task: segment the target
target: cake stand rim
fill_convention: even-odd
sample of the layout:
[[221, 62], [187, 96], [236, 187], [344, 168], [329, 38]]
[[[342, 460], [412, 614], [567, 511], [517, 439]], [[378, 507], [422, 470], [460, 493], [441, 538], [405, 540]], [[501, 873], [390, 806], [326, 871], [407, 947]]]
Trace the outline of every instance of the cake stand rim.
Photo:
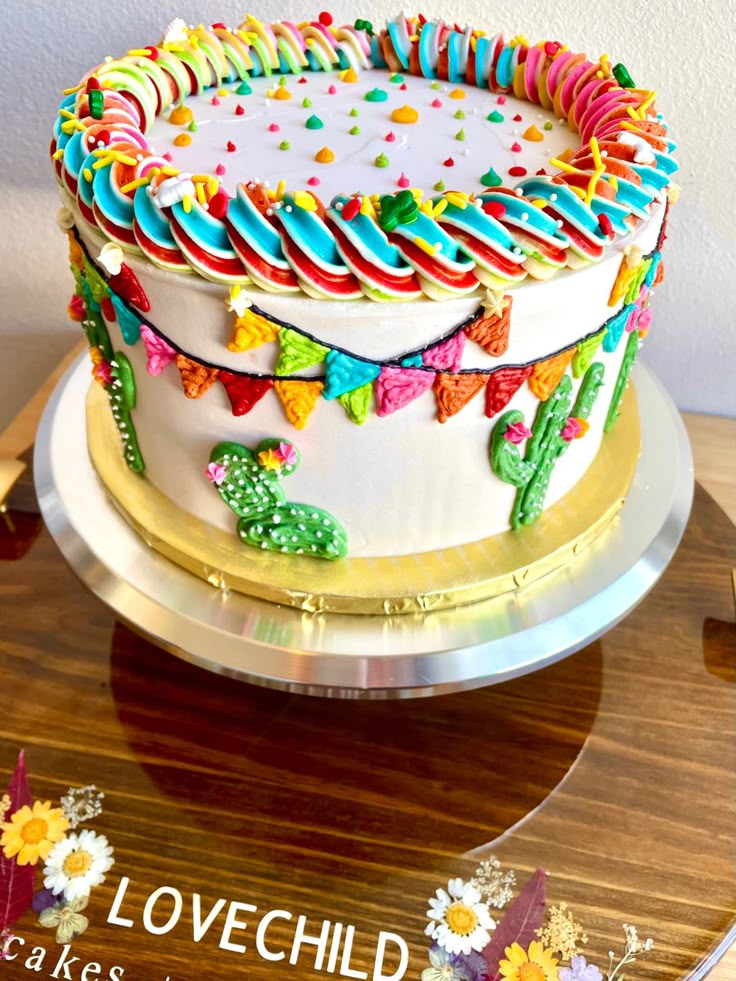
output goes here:
[[[688, 521], [694, 490], [692, 457], [683, 421], [664, 387], [641, 362], [635, 368], [643, 449], [629, 496], [612, 529], [606, 532], [570, 565], [521, 591], [451, 610], [417, 615], [355, 617], [347, 614], [309, 614], [238, 594], [225, 595], [159, 556], [132, 532], [103, 489], [87, 456], [83, 425], [88, 379], [85, 354], [63, 376], [47, 404], [38, 431], [34, 455], [35, 482], [42, 515], [65, 560], [81, 581], [136, 631], [182, 659], [216, 673], [268, 687], [317, 696], [352, 698], [395, 698], [437, 695], [502, 682], [544, 667], [583, 648], [624, 618], [655, 584], [674, 555]], [[77, 486], [103, 515], [119, 539], [115, 556], [102, 541], [91, 542], [74, 516], [81, 503], [62, 486], [64, 474], [54, 467], [54, 455], [62, 450], [75, 456], [75, 473], [84, 479]], [[167, 595], [152, 595], [132, 581], [142, 570], [156, 581], [165, 573]], [[623, 571], [615, 569], [611, 553], [612, 542], [621, 559], [638, 551], [638, 558]], [[489, 637], [490, 625], [504, 618], [517, 628]], [[667, 450], [670, 469], [658, 465], [654, 444]], [[78, 414], [81, 426], [60, 426], [60, 416]], [[429, 636], [439, 623], [436, 646], [427, 650]], [[309, 641], [316, 625], [324, 650]], [[264, 629], [273, 636], [289, 635], [288, 644], [264, 635]], [[198, 606], [205, 613], [195, 617], [184, 611]], [[647, 513], [647, 527], [642, 527], [641, 510]]]

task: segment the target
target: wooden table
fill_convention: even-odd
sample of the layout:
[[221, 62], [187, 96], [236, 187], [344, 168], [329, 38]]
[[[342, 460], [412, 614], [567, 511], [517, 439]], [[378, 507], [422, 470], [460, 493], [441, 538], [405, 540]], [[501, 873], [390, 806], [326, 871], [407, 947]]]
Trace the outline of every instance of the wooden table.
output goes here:
[[[307, 916], [307, 933], [318, 934], [324, 920], [355, 926], [349, 970], [371, 973], [381, 930], [399, 934], [412, 952], [407, 978], [416, 978], [426, 965], [425, 900], [451, 876], [470, 876], [479, 860], [493, 853], [524, 883], [539, 865], [549, 870], [548, 902], [567, 901], [587, 930], [589, 959], [605, 967], [609, 947], [620, 948], [624, 921], [655, 939], [656, 949], [626, 974], [631, 979], [701, 977], [708, 958], [736, 923], [733, 865], [736, 721], [732, 580], [735, 528], [703, 487], [698, 487], [691, 521], [680, 550], [660, 583], [630, 617], [595, 644], [544, 671], [486, 690], [399, 703], [345, 703], [295, 696], [233, 683], [187, 665], [135, 636], [74, 579], [39, 520], [27, 473], [0, 528], [0, 787], [8, 780], [18, 748], [25, 745], [34, 796], [57, 800], [68, 786], [93, 782], [106, 792], [104, 813], [93, 825], [115, 845], [117, 865], [89, 903], [90, 930], [74, 942], [74, 978], [88, 961], [100, 964], [100, 979], [116, 964], [134, 979], [322, 978], [314, 966], [315, 947], [303, 946], [294, 967], [288, 963], [298, 915]], [[257, 906], [258, 912], [234, 909], [249, 929], [231, 931], [230, 944], [247, 944], [246, 953], [221, 949], [225, 908], [199, 944], [192, 939], [192, 898], [197, 893], [205, 913], [220, 899]], [[154, 936], [141, 925], [146, 899], [158, 887], [175, 887], [185, 900], [182, 919], [170, 933]], [[27, 943], [50, 949], [44, 977], [60, 955], [51, 935], [28, 913], [15, 930]], [[267, 952], [287, 951], [285, 961], [266, 961], [256, 950], [256, 925], [268, 910], [293, 914], [274, 917], [267, 932]], [[122, 876], [131, 880], [117, 916], [135, 921], [131, 928], [107, 922]], [[29, 978], [19, 959], [0, 965], [3, 978]], [[165, 922], [172, 903], [164, 897], [152, 918]], [[722, 964], [710, 979], [733, 977]]]

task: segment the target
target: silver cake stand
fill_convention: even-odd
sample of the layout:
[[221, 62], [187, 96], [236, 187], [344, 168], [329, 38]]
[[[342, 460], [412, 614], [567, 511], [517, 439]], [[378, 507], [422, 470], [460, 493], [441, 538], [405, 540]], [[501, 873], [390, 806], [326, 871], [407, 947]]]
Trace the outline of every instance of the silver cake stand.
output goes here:
[[519, 591], [451, 610], [389, 617], [307, 613], [213, 588], [153, 551], [131, 529], [108, 498], [88, 459], [85, 431], [85, 401], [90, 377], [86, 355], [61, 380], [46, 408], [37, 437], [35, 453], [36, 486], [45, 523], [68, 563], [81, 580], [127, 624], [171, 653], [211, 671], [256, 684], [312, 695], [349, 698], [388, 698], [426, 696], [493, 684], [542, 668], [582, 648], [616, 624], [648, 593], [672, 558], [688, 520], [694, 489], [692, 458], [684, 426], [670, 398], [655, 377], [640, 363], [634, 371], [641, 416], [642, 455], [625, 507], [609, 528], [571, 564]]

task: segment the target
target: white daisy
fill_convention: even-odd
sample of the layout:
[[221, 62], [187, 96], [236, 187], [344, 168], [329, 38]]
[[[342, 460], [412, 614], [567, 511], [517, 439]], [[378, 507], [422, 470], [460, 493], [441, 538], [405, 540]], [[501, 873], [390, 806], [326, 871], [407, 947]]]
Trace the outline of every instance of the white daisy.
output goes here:
[[490, 931], [494, 930], [496, 925], [478, 889], [470, 883], [464, 883], [461, 878], [449, 879], [447, 891], [437, 888], [436, 897], [430, 898], [427, 912], [430, 922], [424, 932], [451, 954], [470, 954], [472, 950], [480, 952], [490, 941]]
[[89, 895], [91, 889], [104, 882], [105, 874], [114, 865], [113, 850], [104, 835], [98, 835], [93, 831], [85, 829], [78, 834], [72, 834], [57, 844], [49, 855], [44, 868], [44, 886], [58, 894], [62, 893], [67, 901], [71, 902]]

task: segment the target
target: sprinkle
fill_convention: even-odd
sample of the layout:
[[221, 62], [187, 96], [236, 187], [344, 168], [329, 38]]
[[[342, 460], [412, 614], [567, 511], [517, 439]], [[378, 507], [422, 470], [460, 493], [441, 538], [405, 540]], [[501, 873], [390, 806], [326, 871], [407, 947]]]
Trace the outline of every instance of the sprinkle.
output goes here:
[[247, 80], [243, 80], [235, 91], [239, 95], [248, 95], [252, 94], [252, 89], [249, 84]]
[[374, 161], [374, 165], [379, 168], [385, 168], [389, 166], [389, 161], [384, 153], [379, 153], [381, 154], [377, 155]]
[[414, 244], [423, 251], [431, 256], [436, 255], [437, 247], [432, 245], [425, 239], [420, 236], [414, 236]]
[[150, 181], [150, 175], [135, 179], [120, 187], [120, 191], [125, 194], [137, 189], [139, 187], [147, 185]]
[[486, 116], [487, 120], [495, 123], [499, 123], [504, 121], [504, 117], [501, 113], [495, 110]]
[[313, 114], [306, 120], [305, 127], [311, 130], [318, 130], [323, 128], [324, 124], [322, 120], [318, 116]]
[[288, 151], [290, 148], [290, 144], [288, 140], [284, 139], [279, 145], [279, 149], [283, 151]]
[[610, 236], [613, 232], [613, 227], [610, 219], [607, 214], [602, 213], [598, 215], [598, 223], [601, 230], [606, 236]]
[[349, 135], [359, 135], [360, 133], [360, 127], [356, 125], [352, 126], [349, 131]]
[[449, 97], [454, 100], [458, 100], [465, 99], [465, 90], [457, 88], [449, 91]]
[[314, 158], [316, 162], [324, 164], [330, 163], [335, 160], [335, 154], [329, 147], [325, 146], [316, 153]]
[[219, 106], [220, 104], [220, 100], [217, 95], [216, 95], [212, 97], [211, 101], [211, 105], [215, 106]]
[[485, 213], [498, 220], [502, 218], [506, 213], [506, 209], [504, 203], [493, 201], [487, 201], [482, 204], [482, 209]]
[[294, 204], [306, 211], [311, 212], [315, 212], [317, 209], [317, 204], [313, 196], [308, 191], [296, 191], [293, 195]]
[[517, 142], [513, 142], [510, 148], [511, 152], [521, 152], [522, 148], [520, 144]]
[[467, 208], [468, 200], [468, 196], [459, 192], [452, 192], [447, 192], [446, 197], [447, 202], [460, 210], [464, 210]]
[[412, 107], [407, 105], [404, 105], [392, 111], [391, 120], [397, 123], [404, 124], [415, 124], [419, 118], [419, 114], [417, 110]]
[[276, 123], [274, 122], [270, 124], [268, 128], [269, 132], [276, 133], [280, 131], [280, 126]]
[[314, 187], [319, 186], [320, 182], [319, 178], [315, 176], [312, 176], [307, 180], [307, 184]]
[[435, 184], [432, 189], [438, 192], [442, 192], [445, 190], [445, 186], [444, 182], [440, 179]]
[[386, 135], [385, 140], [387, 142], [392, 143], [396, 141], [396, 137], [392, 130], [391, 132], [390, 132]]
[[384, 90], [377, 88], [373, 88], [366, 93], [364, 97], [365, 101], [380, 103], [387, 101], [388, 97], [388, 93]]
[[401, 188], [406, 188], [410, 187], [410, 181], [408, 177], [402, 172], [398, 180], [397, 181], [397, 185]]
[[612, 69], [612, 73], [619, 85], [623, 88], [634, 88], [635, 84], [625, 66], [621, 63], [617, 63]]
[[347, 84], [354, 84], [358, 82], [358, 76], [353, 68], [349, 68], [340, 74], [340, 77], [343, 82]]
[[245, 110], [241, 104], [237, 104], [235, 110], [235, 115], [239, 116], [243, 116], [245, 114]]
[[528, 172], [526, 168], [522, 166], [514, 166], [509, 169], [509, 175], [516, 177], [521, 177], [525, 176]]
[[88, 98], [90, 114], [94, 119], [102, 119], [104, 112], [104, 94], [98, 89], [88, 90]]
[[499, 95], [496, 100], [497, 105], [504, 105], [506, 102], [506, 97], [503, 95]]
[[352, 117], [358, 117], [359, 115], [359, 111], [356, 106], [350, 109], [349, 115]]
[[455, 135], [455, 140], [460, 141], [465, 141], [465, 135], [464, 130], [462, 127]]
[[193, 115], [192, 111], [189, 107], [181, 105], [173, 108], [169, 116], [169, 122], [175, 125], [188, 125], [193, 119]]
[[318, 17], [319, 23], [324, 26], [329, 27], [333, 22], [333, 17], [329, 12], [321, 11]]
[[543, 129], [546, 131], [551, 131], [553, 128], [553, 123], [550, 121], [548, 121], [544, 123]]
[[292, 94], [288, 89], [283, 86], [279, 86], [276, 90], [274, 94], [273, 98], [280, 101], [288, 100], [292, 98]]
[[523, 134], [524, 139], [530, 142], [540, 142], [544, 139], [543, 135], [533, 123]]
[[192, 137], [187, 133], [181, 133], [176, 136], [173, 142], [175, 145], [180, 147], [190, 145], [192, 142]]
[[332, 95], [333, 95], [337, 94], [337, 90], [336, 85], [332, 84], [328, 87], [327, 94]]
[[92, 182], [94, 174], [90, 168], [85, 168], [82, 172], [85, 179], [88, 183]]
[[229, 202], [229, 198], [226, 192], [220, 190], [210, 198], [208, 210], [210, 216], [218, 219], [222, 219], [226, 215]]
[[441, 100], [437, 98], [436, 98], [430, 103], [431, 107], [436, 108], [441, 108], [443, 104]]
[[360, 199], [356, 198], [352, 198], [345, 202], [341, 210], [341, 217], [346, 221], [351, 221], [360, 213]]
[[453, 167], [454, 165], [454, 161], [452, 157], [449, 157], [443, 161], [443, 166], [448, 167]]
[[215, 169], [215, 174], [222, 177], [226, 172], [226, 168], [222, 163], [218, 163]]

